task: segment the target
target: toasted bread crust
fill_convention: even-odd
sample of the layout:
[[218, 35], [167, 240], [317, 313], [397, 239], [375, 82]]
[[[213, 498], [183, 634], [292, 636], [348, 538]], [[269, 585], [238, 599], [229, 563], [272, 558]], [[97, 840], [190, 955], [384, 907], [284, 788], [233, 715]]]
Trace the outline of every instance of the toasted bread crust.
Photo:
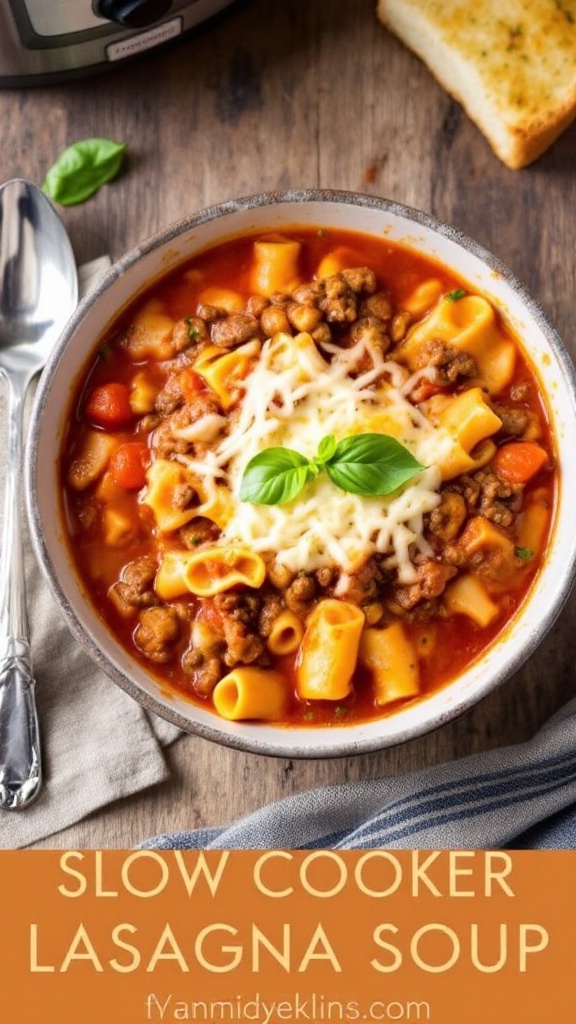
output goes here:
[[499, 0], [485, 0], [481, 4], [463, 0], [378, 0], [377, 14], [381, 21], [424, 61], [442, 86], [462, 104], [468, 115], [485, 135], [497, 156], [511, 169], [520, 169], [538, 158], [576, 118], [576, 0], [508, 0], [505, 6]]

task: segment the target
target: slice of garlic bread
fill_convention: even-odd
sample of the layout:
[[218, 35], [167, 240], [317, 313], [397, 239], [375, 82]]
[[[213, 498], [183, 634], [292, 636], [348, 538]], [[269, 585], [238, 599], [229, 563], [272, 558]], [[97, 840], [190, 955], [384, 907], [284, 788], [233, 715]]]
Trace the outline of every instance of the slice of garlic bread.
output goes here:
[[461, 103], [469, 116], [484, 134], [498, 157], [510, 168], [517, 169], [529, 164], [545, 151], [576, 117], [576, 0], [416, 0], [378, 0], [377, 14], [383, 23], [423, 60], [444, 88]]

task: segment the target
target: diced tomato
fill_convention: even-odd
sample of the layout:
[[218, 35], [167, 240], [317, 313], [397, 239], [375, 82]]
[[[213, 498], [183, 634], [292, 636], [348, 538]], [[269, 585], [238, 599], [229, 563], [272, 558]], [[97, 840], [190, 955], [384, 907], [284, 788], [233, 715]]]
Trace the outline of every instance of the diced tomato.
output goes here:
[[525, 484], [542, 469], [549, 459], [545, 450], [539, 445], [533, 442], [523, 441], [512, 441], [499, 448], [494, 458], [494, 467], [497, 474], [508, 483], [515, 484]]
[[129, 390], [126, 385], [116, 382], [112, 382], [94, 388], [89, 397], [86, 407], [86, 413], [88, 417], [94, 424], [104, 427], [122, 427], [129, 423], [134, 417], [129, 398]]
[[146, 484], [146, 469], [150, 462], [150, 453], [147, 445], [141, 442], [129, 442], [120, 446], [112, 455], [109, 466], [110, 472], [115, 483], [126, 490], [138, 490]]
[[205, 382], [201, 376], [191, 368], [185, 370], [179, 375], [179, 379], [185, 399], [189, 401], [202, 392], [206, 391], [207, 387]]
[[222, 614], [221, 610], [215, 605], [211, 599], [205, 599], [202, 603], [201, 609], [197, 617], [197, 621], [200, 621], [216, 633], [220, 633], [223, 629]]
[[435, 383], [424, 378], [419, 381], [411, 395], [412, 400], [418, 404], [436, 395], [440, 394], [447, 393], [447, 389], [445, 385]]

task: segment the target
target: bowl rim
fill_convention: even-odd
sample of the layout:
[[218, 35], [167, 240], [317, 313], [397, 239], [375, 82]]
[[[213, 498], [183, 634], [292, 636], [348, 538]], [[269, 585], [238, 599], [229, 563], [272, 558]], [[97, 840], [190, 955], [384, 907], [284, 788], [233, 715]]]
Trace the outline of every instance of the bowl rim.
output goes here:
[[[278, 727], [274, 740], [223, 732], [214, 714], [214, 725], [189, 719], [176, 708], [152, 694], [126, 675], [96, 643], [76, 614], [62, 587], [45, 539], [36, 488], [36, 471], [40, 433], [44, 410], [49, 398], [51, 380], [73, 336], [89, 311], [119, 278], [145, 256], [209, 222], [234, 213], [287, 204], [320, 203], [371, 208], [424, 228], [464, 249], [504, 280], [539, 326], [560, 367], [568, 396], [576, 411], [576, 370], [566, 347], [546, 313], [527, 288], [496, 255], [455, 227], [427, 213], [396, 201], [355, 191], [311, 188], [255, 193], [212, 205], [174, 222], [148, 237], [121, 256], [79, 303], [50, 354], [38, 386], [31, 415], [29, 436], [25, 458], [25, 498], [33, 545], [42, 572], [73, 636], [102, 671], [149, 712], [155, 713], [187, 732], [227, 747], [267, 756], [314, 760], [359, 755], [397, 746], [432, 732], [470, 710], [512, 676], [534, 652], [559, 616], [570, 594], [576, 575], [576, 534], [553, 603], [545, 608], [536, 628], [525, 643], [500, 671], [457, 698], [451, 706], [438, 710], [419, 724], [411, 723], [391, 736], [353, 738], [354, 723], [338, 729], [309, 729], [310, 742], [297, 746], [283, 743], [282, 737], [294, 731], [289, 727]], [[312, 738], [321, 734], [334, 740], [315, 745]], [[185, 256], [164, 271], [168, 274], [192, 256]], [[132, 293], [128, 303], [144, 292], [146, 285]], [[165, 273], [160, 271], [153, 280], [161, 280]], [[218, 240], [197, 250], [220, 244]]]

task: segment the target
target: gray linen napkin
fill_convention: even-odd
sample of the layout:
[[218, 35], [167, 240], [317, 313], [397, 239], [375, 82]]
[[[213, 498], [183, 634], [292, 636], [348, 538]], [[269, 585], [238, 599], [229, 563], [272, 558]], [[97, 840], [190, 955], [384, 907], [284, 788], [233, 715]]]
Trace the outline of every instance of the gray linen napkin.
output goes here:
[[181, 849], [312, 848], [363, 849], [368, 848], [463, 849], [508, 847], [518, 849], [576, 849], [576, 701], [575, 697], [549, 720], [533, 738], [524, 743], [480, 753], [405, 775], [328, 786], [292, 796], [260, 809], [225, 827], [200, 829], [156, 836], [141, 844], [144, 849]]
[[[110, 681], [83, 652], [69, 632], [39, 570], [27, 536], [25, 555], [28, 605], [39, 717], [42, 734], [44, 785], [40, 795], [33, 805], [20, 812], [0, 811], [0, 849], [22, 848], [66, 828], [104, 805], [167, 779], [168, 771], [162, 749], [181, 734], [177, 728], [145, 711]], [[111, 264], [107, 256], [79, 268], [80, 294], [85, 294]], [[0, 455], [4, 455], [6, 442], [5, 413], [2, 393], [0, 400]]]

